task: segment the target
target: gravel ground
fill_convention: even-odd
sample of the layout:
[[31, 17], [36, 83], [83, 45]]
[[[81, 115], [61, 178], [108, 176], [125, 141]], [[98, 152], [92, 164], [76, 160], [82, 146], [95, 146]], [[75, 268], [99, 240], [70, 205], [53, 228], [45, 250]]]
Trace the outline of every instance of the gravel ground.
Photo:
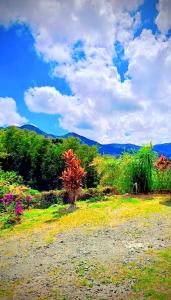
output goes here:
[[[158, 214], [153, 214], [147, 218], [138, 218], [112, 228], [108, 227], [99, 228], [94, 231], [88, 231], [88, 227], [83, 227], [72, 231], [58, 234], [53, 242], [49, 244], [45, 244], [40, 234], [34, 233], [28, 238], [27, 236], [21, 239], [16, 236], [4, 241], [0, 246], [0, 286], [9, 286], [9, 293], [0, 297], [0, 299], [81, 299], [127, 299], [131, 299], [128, 296], [134, 283], [133, 279], [114, 284], [110, 283], [102, 283], [96, 280], [89, 284], [89, 275], [95, 268], [97, 271], [100, 265], [104, 265], [108, 267], [112, 266], [113, 272], [117, 272], [120, 265], [125, 265], [134, 260], [137, 264], [143, 256], [144, 261], [143, 264], [149, 264], [152, 260], [148, 250], [156, 250], [171, 246], [171, 241], [169, 238], [169, 229], [171, 226], [171, 218]], [[80, 280], [85, 277], [87, 281], [80, 284]], [[59, 295], [68, 295], [68, 298], [62, 297]]]

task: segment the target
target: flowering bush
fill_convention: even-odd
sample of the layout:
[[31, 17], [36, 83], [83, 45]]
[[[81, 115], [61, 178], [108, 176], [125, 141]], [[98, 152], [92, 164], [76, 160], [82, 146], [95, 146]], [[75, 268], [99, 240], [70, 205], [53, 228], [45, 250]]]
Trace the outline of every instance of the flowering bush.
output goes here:
[[8, 223], [15, 223], [15, 222], [20, 220], [21, 215], [23, 214], [23, 210], [26, 208], [29, 209], [30, 204], [32, 197], [29, 195], [20, 194], [18, 195], [10, 193], [8, 193], [0, 199], [1, 206], [1, 210], [2, 210], [8, 214]]
[[0, 213], [4, 213], [5, 221], [6, 219], [5, 224], [14, 224], [20, 220], [22, 214], [24, 209], [29, 209], [30, 206], [34, 206], [34, 201], [36, 201], [35, 196], [36, 195], [40, 193], [36, 190], [32, 189], [22, 184], [22, 178], [19, 176], [14, 172], [5, 172], [0, 169]]

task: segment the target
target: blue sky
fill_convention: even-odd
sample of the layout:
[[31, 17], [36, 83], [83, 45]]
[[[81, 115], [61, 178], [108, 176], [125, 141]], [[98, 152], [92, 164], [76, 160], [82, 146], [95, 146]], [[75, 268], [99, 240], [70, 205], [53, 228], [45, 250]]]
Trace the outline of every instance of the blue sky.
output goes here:
[[[170, 32], [171, 24], [170, 18], [171, 4], [166, 0], [133, 0], [118, 1], [108, 0], [99, 1], [95, 0], [74, 1], [48, 0], [43, 2], [39, 0], [35, 2], [26, 0], [23, 5], [17, 0], [10, 7], [8, 1], [2, 0], [0, 4], [0, 101], [0, 126], [17, 125], [28, 123], [34, 124], [44, 131], [58, 135], [73, 131], [101, 142], [130, 142], [139, 144], [151, 141], [155, 143], [170, 142], [171, 138], [170, 118], [171, 114], [171, 36]], [[38, 13], [33, 13], [33, 6]]]
[[42, 57], [37, 55], [34, 48], [34, 40], [28, 27], [24, 25], [17, 25], [15, 24], [7, 29], [2, 26], [0, 28], [0, 39], [1, 43], [0, 54], [0, 97], [11, 97], [15, 99], [17, 104], [17, 109], [19, 114], [24, 116], [28, 119], [28, 123], [32, 123], [46, 131], [61, 135], [65, 133], [66, 131], [59, 127], [58, 120], [58, 116], [54, 115], [45, 115], [41, 113], [31, 113], [24, 102], [24, 93], [28, 88], [36, 86], [54, 86], [62, 93], [70, 93], [69, 87], [64, 79], [52, 76], [51, 68], [51, 63], [47, 63], [43, 61]]

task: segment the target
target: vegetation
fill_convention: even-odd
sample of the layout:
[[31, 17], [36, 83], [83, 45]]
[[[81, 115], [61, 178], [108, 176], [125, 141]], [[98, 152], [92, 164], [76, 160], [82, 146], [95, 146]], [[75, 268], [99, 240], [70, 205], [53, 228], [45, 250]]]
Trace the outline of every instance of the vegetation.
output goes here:
[[157, 154], [151, 150], [151, 145], [142, 147], [138, 152], [133, 154], [125, 153], [118, 158], [115, 158], [111, 156], [100, 156], [95, 158], [93, 163], [98, 173], [100, 180], [100, 185], [105, 186], [111, 186], [120, 193], [132, 193], [134, 184], [137, 183], [139, 193], [146, 193], [154, 191], [171, 191], [171, 169], [169, 164], [167, 163], [168, 167], [161, 169], [156, 166]]
[[171, 161], [170, 161], [165, 157], [162, 154], [156, 161], [154, 165], [155, 167], [153, 171], [153, 188], [154, 190], [158, 190], [159, 192], [166, 191], [171, 191]]
[[[29, 131], [21, 131], [14, 127], [0, 130], [0, 235], [3, 241], [0, 246], [5, 258], [10, 253], [5, 247], [9, 244], [20, 239], [20, 254], [23, 260], [25, 254], [28, 258], [33, 246], [36, 242], [35, 255], [43, 257], [43, 251], [49, 255], [51, 243], [59, 242], [57, 234], [62, 237], [65, 233], [69, 242], [71, 234], [72, 248], [68, 241], [67, 251], [77, 246], [79, 238], [72, 238], [75, 229], [87, 239], [88, 235], [95, 232], [93, 241], [98, 240], [102, 231], [109, 231], [120, 226], [126, 228], [126, 234], [131, 235], [135, 243], [141, 234], [147, 234], [152, 225], [154, 234], [165, 234], [164, 239], [168, 240], [170, 232], [162, 231], [161, 219], [164, 225], [169, 219], [170, 199], [168, 195], [153, 195], [152, 192], [171, 192], [171, 173], [170, 162], [163, 156], [159, 158], [151, 149], [151, 145], [142, 147], [137, 153], [124, 153], [119, 158], [98, 155], [96, 147], [91, 147], [81, 144], [77, 138], [69, 138], [65, 140], [46, 138]], [[92, 261], [87, 260], [88, 254], [82, 255], [86, 261], [79, 261], [80, 255], [73, 262], [69, 254], [67, 263], [49, 270], [47, 276], [48, 280], [57, 286], [80, 288], [114, 285], [115, 286], [133, 283], [130, 296], [134, 299], [169, 299], [169, 288], [170, 256], [169, 248], [158, 251], [150, 249], [151, 263], [145, 258], [148, 254], [147, 249], [141, 259], [133, 262], [123, 263], [113, 262], [110, 256], [108, 260], [97, 260], [96, 255], [91, 257]], [[18, 296], [22, 287], [29, 288], [29, 279], [25, 277], [26, 283], [18, 281], [0, 282], [0, 296], [11, 299]], [[0, 268], [4, 270], [10, 268], [10, 260], [4, 259]], [[61, 291], [56, 289], [54, 299], [67, 299]], [[102, 243], [107, 244], [111, 236], [102, 236]], [[138, 187], [137, 196], [132, 195], [135, 183]], [[78, 197], [77, 207], [73, 209], [68, 204], [74, 204]], [[66, 272], [65, 266], [69, 264], [71, 268]], [[159, 227], [155, 227], [154, 218]], [[32, 290], [28, 290], [28, 294], [32, 295]], [[160, 240], [157, 235], [156, 244]], [[135, 228], [130, 227], [135, 222]], [[121, 242], [117, 247], [123, 247]], [[41, 276], [43, 277], [41, 270], [38, 265]], [[24, 249], [27, 244], [29, 249]], [[3, 249], [3, 242], [6, 245]], [[18, 258], [17, 263], [21, 260]]]
[[[72, 212], [68, 211], [68, 205], [63, 205], [61, 204], [44, 209], [33, 208], [29, 210], [24, 210], [21, 222], [14, 227], [5, 229], [1, 233], [2, 236], [9, 235], [14, 235], [19, 233], [23, 236], [30, 231], [38, 230], [37, 232], [41, 231], [43, 235], [54, 237], [58, 232], [69, 231], [80, 226], [89, 225], [89, 229], [94, 229], [98, 226], [108, 226], [106, 225], [114, 226], [118, 225], [138, 217], [139, 216], [147, 218], [152, 213], [165, 213], [167, 210], [167, 206], [168, 196], [161, 196], [147, 197], [145, 202], [140, 198], [127, 197], [129, 198], [120, 196], [103, 196], [101, 199], [97, 198], [84, 201], [78, 201], [77, 204], [78, 209]], [[0, 215], [0, 224], [2, 229], [4, 223], [4, 215]]]
[[[118, 158], [104, 155], [99, 157], [96, 148], [81, 144], [77, 138], [69, 138], [65, 140], [46, 138], [28, 130], [21, 131], [15, 127], [8, 127], [10, 128], [0, 130], [0, 162], [1, 166], [0, 171], [0, 211], [6, 212], [8, 216], [8, 220], [14, 219], [15, 215], [20, 216], [25, 208], [30, 206], [40, 208], [46, 208], [52, 205], [63, 203], [74, 203], [77, 198], [85, 200], [90, 198], [95, 199], [100, 199], [106, 194], [130, 193], [134, 192], [134, 186], [136, 183], [138, 193], [159, 192], [166, 192], [171, 191], [171, 162], [162, 155], [159, 159], [152, 149], [151, 145], [142, 147], [137, 153], [124, 153]], [[62, 182], [67, 194], [62, 190]], [[83, 185], [84, 191], [80, 192]], [[66, 171], [64, 169], [66, 163]]]
[[[109, 193], [118, 194], [131, 193], [135, 192], [134, 187], [136, 183], [138, 193], [159, 192], [166, 192], [171, 191], [171, 163], [162, 155], [159, 159], [152, 149], [151, 145], [142, 147], [137, 153], [123, 153], [118, 159], [112, 156], [98, 155], [96, 147], [90, 147], [81, 143], [77, 138], [59, 139], [46, 138], [28, 130], [21, 131], [15, 127], [8, 127], [10, 128], [0, 130], [0, 162], [1, 166], [0, 171], [0, 211], [5, 211], [14, 215], [16, 211], [20, 212], [29, 205], [25, 203], [27, 196], [31, 197], [29, 202], [30, 206], [40, 208], [46, 208], [52, 205], [63, 203], [74, 203], [78, 195], [80, 199], [97, 198]], [[67, 194], [62, 190], [62, 182]], [[84, 191], [80, 192], [83, 185]], [[66, 170], [64, 170], [66, 162]]]
[[[57, 139], [46, 138], [35, 133], [27, 130], [22, 131], [14, 127], [11, 127], [6, 129], [0, 130], [0, 161], [2, 169], [7, 172], [14, 171], [21, 177], [16, 178], [17, 181], [22, 179], [25, 184], [30, 186], [39, 190], [48, 190], [59, 189], [63, 186], [60, 177], [65, 166], [64, 160], [62, 156], [65, 151], [72, 149], [81, 161], [82, 166], [85, 170], [86, 174], [83, 180], [83, 187], [96, 187], [100, 181], [100, 185], [113, 187], [120, 193], [129, 193], [133, 192], [133, 185], [136, 181], [138, 188], [138, 192], [143, 193], [154, 191], [169, 191], [171, 188], [171, 173], [170, 162], [166, 159], [161, 158], [157, 163], [157, 155], [151, 150], [151, 146], [144, 146], [136, 153], [125, 153], [118, 158], [110, 156], [98, 156], [97, 150], [96, 146], [90, 147], [84, 144], [80, 144], [80, 142], [77, 138]], [[159, 168], [163, 163], [167, 168]]]
[[[55, 237], [57, 233], [71, 230], [80, 226], [88, 225], [90, 230], [96, 229], [97, 226], [115, 226], [136, 218], [141, 217], [147, 218], [153, 213], [158, 213], [165, 214], [168, 210], [167, 206], [170, 202], [168, 196], [161, 196], [147, 197], [145, 201], [138, 197], [135, 198], [131, 197], [123, 197], [119, 195], [117, 196], [104, 196], [100, 198], [94, 198], [94, 200], [78, 201], [77, 204], [78, 209], [73, 211], [71, 214], [68, 209], [68, 205], [59, 204], [45, 209], [41, 209], [33, 208], [29, 210], [24, 210], [21, 222], [14, 227], [8, 227], [1, 231], [2, 237], [21, 234], [21, 237], [34, 231], [41, 232], [46, 237], [50, 236], [51, 238]], [[4, 227], [4, 221], [5, 223], [4, 215], [0, 215], [0, 228]]]
[[46, 138], [33, 132], [26, 130], [22, 131], [14, 127], [8, 127], [10, 128], [0, 130], [0, 162], [1, 166], [4, 171], [14, 171], [23, 178], [25, 184], [39, 190], [46, 190], [59, 189], [62, 185], [60, 177], [65, 166], [64, 160], [62, 158], [62, 154], [69, 149], [73, 149], [77, 156], [82, 161], [82, 167], [86, 170], [86, 175], [84, 181], [84, 187], [95, 187], [98, 183], [97, 172], [91, 164], [93, 159], [97, 156], [97, 149], [95, 146], [91, 147], [80, 143], [79, 139], [71, 137], [64, 139], [56, 139]]
[[82, 179], [85, 175], [86, 174], [84, 170], [81, 166], [81, 164], [80, 160], [78, 160], [72, 149], [67, 150], [69, 151], [64, 152], [63, 157], [65, 161], [66, 165], [66, 170], [63, 171], [62, 174], [61, 178], [63, 182], [63, 186], [67, 193], [68, 193], [68, 197], [71, 204], [74, 205], [79, 195], [80, 194], [81, 194], [82, 183]]
[[10, 224], [14, 224], [17, 222], [19, 222], [23, 213], [24, 209], [29, 209], [29, 208], [32, 204], [32, 200], [35, 195], [39, 194], [39, 192], [23, 185], [23, 181], [21, 176], [19, 176], [13, 171], [9, 172], [5, 172], [1, 170], [0, 171], [0, 213], [4, 213], [5, 215], [5, 220], [7, 225]]

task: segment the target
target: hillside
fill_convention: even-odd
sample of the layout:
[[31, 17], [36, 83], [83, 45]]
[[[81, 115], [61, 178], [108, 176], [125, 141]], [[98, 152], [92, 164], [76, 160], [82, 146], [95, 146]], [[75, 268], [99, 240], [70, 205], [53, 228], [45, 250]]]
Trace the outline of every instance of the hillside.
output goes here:
[[[98, 148], [100, 154], [107, 154], [117, 156], [121, 155], [124, 152], [128, 152], [137, 151], [140, 147], [140, 146], [132, 144], [119, 144], [115, 143], [107, 144], [101, 144], [85, 137], [72, 132], [66, 134], [62, 136], [56, 136], [52, 134], [48, 134], [41, 130], [37, 127], [29, 124], [27, 124], [20, 127], [18, 127], [22, 130], [27, 129], [35, 132], [46, 137], [57, 138], [67, 138], [71, 136], [75, 137], [80, 139], [81, 143], [86, 144], [90, 146], [96, 145]], [[153, 150], [157, 152], [159, 156], [160, 155], [162, 154], [169, 158], [171, 157], [171, 143], [163, 143], [165, 144], [160, 144], [154, 145]]]
[[19, 127], [19, 129], [23, 130], [27, 129], [27, 130], [36, 132], [37, 134], [42, 135], [46, 137], [50, 137], [55, 138], [56, 136], [52, 134], [48, 134], [41, 130], [37, 127], [33, 125], [29, 124], [26, 124]]

